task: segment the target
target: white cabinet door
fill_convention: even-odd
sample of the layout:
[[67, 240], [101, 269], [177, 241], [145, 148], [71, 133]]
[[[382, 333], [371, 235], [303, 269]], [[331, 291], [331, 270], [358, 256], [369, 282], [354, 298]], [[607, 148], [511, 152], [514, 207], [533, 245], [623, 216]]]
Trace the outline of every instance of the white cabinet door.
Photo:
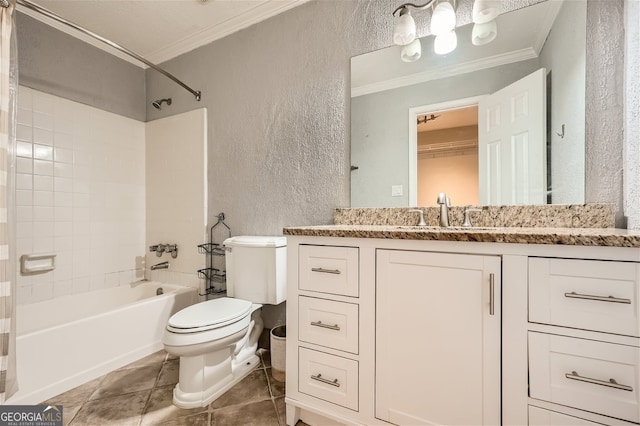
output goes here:
[[500, 379], [501, 257], [393, 250], [377, 250], [376, 309], [376, 417], [396, 424], [483, 425], [500, 423]]

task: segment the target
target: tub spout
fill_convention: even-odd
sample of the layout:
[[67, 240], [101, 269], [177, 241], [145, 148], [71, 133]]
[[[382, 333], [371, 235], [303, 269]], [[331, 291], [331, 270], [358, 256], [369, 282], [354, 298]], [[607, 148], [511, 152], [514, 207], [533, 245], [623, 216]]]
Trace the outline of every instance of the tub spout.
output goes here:
[[164, 269], [168, 269], [170, 265], [168, 261], [165, 261], [151, 266], [150, 268], [151, 270]]

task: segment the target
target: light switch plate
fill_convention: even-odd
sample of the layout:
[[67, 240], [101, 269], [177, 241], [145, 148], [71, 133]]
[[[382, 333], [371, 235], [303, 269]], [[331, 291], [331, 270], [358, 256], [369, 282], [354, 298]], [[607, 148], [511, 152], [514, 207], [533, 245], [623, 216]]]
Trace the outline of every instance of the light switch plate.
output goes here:
[[393, 185], [391, 188], [391, 196], [395, 197], [402, 196], [403, 194], [403, 186], [401, 185]]

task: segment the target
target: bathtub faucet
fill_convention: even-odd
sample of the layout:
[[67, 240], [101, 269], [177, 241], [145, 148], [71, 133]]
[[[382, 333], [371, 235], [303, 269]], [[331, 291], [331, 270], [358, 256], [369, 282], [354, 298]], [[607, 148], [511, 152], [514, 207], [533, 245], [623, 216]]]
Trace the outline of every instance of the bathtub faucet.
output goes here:
[[168, 269], [170, 265], [168, 261], [165, 261], [151, 266], [150, 268], [151, 270], [164, 269]]

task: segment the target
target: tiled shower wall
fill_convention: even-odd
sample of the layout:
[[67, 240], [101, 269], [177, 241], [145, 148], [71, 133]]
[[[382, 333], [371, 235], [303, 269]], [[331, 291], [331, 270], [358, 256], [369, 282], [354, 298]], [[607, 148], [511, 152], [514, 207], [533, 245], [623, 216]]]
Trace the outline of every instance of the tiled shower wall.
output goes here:
[[47, 273], [25, 276], [18, 273], [18, 304], [31, 303], [66, 295], [126, 284], [144, 277], [145, 233], [145, 124], [140, 122], [21, 86], [18, 99], [16, 203], [17, 209], [16, 255], [18, 259], [22, 254], [56, 253], [56, 270]]

